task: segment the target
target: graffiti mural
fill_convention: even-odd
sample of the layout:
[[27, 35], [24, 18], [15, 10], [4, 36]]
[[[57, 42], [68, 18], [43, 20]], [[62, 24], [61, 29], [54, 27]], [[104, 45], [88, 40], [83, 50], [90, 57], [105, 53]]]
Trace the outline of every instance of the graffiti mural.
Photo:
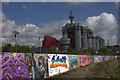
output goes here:
[[105, 56], [105, 60], [108, 60], [108, 56]]
[[87, 65], [87, 60], [86, 55], [82, 55], [81, 58], [81, 64], [79, 65], [83, 66]]
[[19, 78], [18, 79], [22, 78], [26, 78], [30, 79], [30, 73], [28, 69], [27, 63], [24, 59], [24, 54], [22, 53], [16, 54], [18, 53], [12, 53], [14, 54], [10, 53], [8, 53], [4, 55], [2, 61], [3, 64], [1, 65], [3, 66], [2, 69], [3, 71], [2, 78], [17, 78], [15, 79]]
[[109, 57], [108, 55], [108, 59], [109, 61]]
[[25, 53], [25, 59], [27, 64], [26, 64], [28, 67], [29, 72], [30, 70], [30, 78], [32, 78], [32, 54], [30, 53]]
[[97, 56], [99, 57], [99, 61], [103, 61], [103, 60], [102, 56]]
[[86, 65], [90, 64], [90, 56], [88, 55], [86, 55], [87, 60], [87, 64]]
[[0, 54], [0, 80], [2, 79], [2, 54]]
[[79, 55], [79, 66], [81, 66], [81, 56], [83, 55]]
[[90, 56], [90, 62], [93, 63], [94, 61], [94, 56]]
[[75, 55], [70, 55], [69, 57], [69, 61], [70, 69], [71, 69], [75, 68], [79, 66], [79, 56]]
[[100, 62], [99, 56], [94, 56], [94, 62]]
[[116, 57], [114, 56], [97, 56], [81, 55], [73, 55], [57, 54], [39, 54], [23, 53], [1, 53], [0, 56], [0, 80], [4, 78], [14, 78], [19, 80], [20, 79], [25, 78], [29, 79], [34, 78], [42, 79], [48, 77], [46, 76], [51, 76], [61, 73], [65, 72], [71, 69], [76, 68], [80, 66], [84, 66], [89, 64], [93, 62], [98, 62], [108, 60], [110, 60], [114, 58], [117, 58], [117, 55]]
[[68, 55], [56, 54], [48, 54], [48, 62], [49, 72], [49, 76], [51, 76], [56, 75], [56, 74], [65, 72], [69, 70], [69, 64], [68, 59]]
[[105, 56], [102, 56], [102, 61], [105, 61]]
[[[35, 78], [37, 75], [40, 76], [41, 78], [45, 78], [48, 74], [48, 60], [47, 62], [48, 58], [48, 55], [46, 54], [34, 54], [34, 58], [36, 65], [34, 65], [38, 68], [34, 70], [35, 74]], [[37, 69], [38, 69], [38, 70], [37, 71]]]

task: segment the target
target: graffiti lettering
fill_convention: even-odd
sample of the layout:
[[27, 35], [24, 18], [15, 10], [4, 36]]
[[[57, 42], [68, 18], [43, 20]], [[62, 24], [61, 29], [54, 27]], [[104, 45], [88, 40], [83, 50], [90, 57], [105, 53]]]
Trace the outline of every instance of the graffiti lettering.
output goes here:
[[82, 63], [86, 63], [86, 57], [82, 57]]
[[61, 58], [59, 58], [59, 55], [55, 61], [55, 56], [53, 56], [51, 62], [53, 63], [50, 64], [50, 68], [55, 68], [60, 66], [63, 67], [67, 68], [66, 59], [66, 57], [64, 56]]

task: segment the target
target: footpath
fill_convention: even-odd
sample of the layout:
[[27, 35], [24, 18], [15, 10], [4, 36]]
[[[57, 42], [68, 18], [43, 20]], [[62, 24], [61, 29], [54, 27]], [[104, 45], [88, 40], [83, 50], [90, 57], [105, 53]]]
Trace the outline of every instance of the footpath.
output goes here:
[[[120, 59], [115, 59], [107, 61], [96, 63], [92, 63], [86, 66], [77, 68], [75, 69], [73, 69], [67, 72], [63, 73], [59, 75], [57, 75], [48, 79], [45, 80], [80, 80], [87, 79], [85, 80], [90, 79], [110, 79], [110, 78], [114, 79], [112, 78], [116, 79], [120, 78], [120, 76], [119, 72], [120, 66], [118, 63], [120, 60]], [[119, 67], [117, 66], [119, 65]]]

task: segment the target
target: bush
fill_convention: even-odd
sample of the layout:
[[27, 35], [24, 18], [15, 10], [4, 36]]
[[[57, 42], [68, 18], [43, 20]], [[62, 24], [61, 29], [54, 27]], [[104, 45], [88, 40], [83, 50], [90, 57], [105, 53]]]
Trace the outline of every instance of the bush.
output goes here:
[[[27, 46], [23, 46], [17, 45], [17, 52], [22, 53], [33, 53], [33, 49]], [[2, 47], [2, 52], [16, 52], [16, 46], [12, 46], [11, 44], [8, 44]]]

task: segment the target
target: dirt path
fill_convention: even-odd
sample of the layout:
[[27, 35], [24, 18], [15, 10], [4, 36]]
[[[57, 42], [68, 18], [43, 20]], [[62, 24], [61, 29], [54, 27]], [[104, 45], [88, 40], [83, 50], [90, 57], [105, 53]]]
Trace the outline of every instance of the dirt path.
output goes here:
[[[59, 75], [61, 76], [55, 76], [60, 78], [62, 78], [60, 77], [65, 78], [86, 78], [88, 74], [91, 70], [91, 68], [95, 66], [97, 64], [95, 63], [89, 65], [84, 67], [80, 67], [76, 69], [74, 69], [66, 73]], [[72, 72], [71, 73], [71, 71], [72, 71]]]
[[[51, 80], [58, 80], [59, 79], [60, 80], [64, 80], [62, 79], [67, 80], [75, 78], [74, 79], [82, 78], [80, 79], [85, 78], [86, 78], [90, 72], [91, 71], [91, 67], [92, 69], [96, 64], [97, 63], [94, 63], [90, 64], [88, 66], [80, 67], [76, 69], [72, 69], [72, 70], [62, 74], [54, 76], [54, 77], [48, 79]], [[57, 78], [58, 79], [56, 79], [56, 78]]]
[[[116, 60], [112, 60], [98, 63], [94, 63], [87, 65], [89, 66], [80, 67], [76, 69], [73, 69], [65, 73], [58, 75], [55, 76], [51, 78], [48, 79], [51, 80], [72, 80], [81, 79], [85, 79], [88, 80], [85, 78], [111, 78], [111, 75], [111, 74], [114, 74], [114, 73], [111, 72], [113, 72], [112, 69], [114, 70], [114, 68], [118, 67], [115, 65], [118, 65], [118, 60], [114, 59]], [[115, 75], [112, 75], [113, 76], [116, 78], [116, 72], [115, 72]]]

